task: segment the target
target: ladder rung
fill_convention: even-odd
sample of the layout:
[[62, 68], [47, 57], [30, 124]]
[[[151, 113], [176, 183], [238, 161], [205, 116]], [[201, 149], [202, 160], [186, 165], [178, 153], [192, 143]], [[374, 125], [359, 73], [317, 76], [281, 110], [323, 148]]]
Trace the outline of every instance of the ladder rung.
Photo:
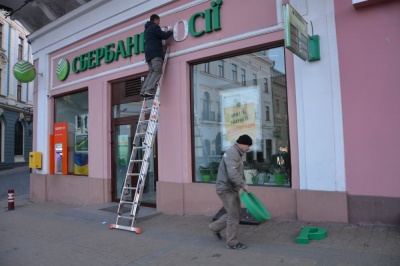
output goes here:
[[139, 173], [127, 173], [127, 176], [138, 176], [141, 174]]
[[133, 149], [145, 149], [146, 147], [145, 146], [141, 146], [135, 147], [134, 145]]
[[143, 162], [143, 160], [130, 160], [131, 163], [136, 163]]
[[124, 187], [124, 189], [135, 190], [138, 188], [136, 187]]
[[143, 121], [138, 121], [138, 124], [146, 124], [150, 121], [148, 120], [141, 120]]
[[146, 134], [146, 132], [139, 132], [141, 133], [136, 133], [136, 136], [145, 136]]
[[121, 204], [132, 204], [135, 202], [121, 200], [120, 203]]
[[118, 219], [128, 219], [130, 220], [134, 217], [130, 216], [125, 216], [118, 214]]
[[120, 229], [129, 231], [133, 232], [137, 232], [135, 233], [139, 234], [141, 233], [141, 229], [136, 227], [122, 226], [124, 225], [111, 224], [110, 227], [110, 229]]

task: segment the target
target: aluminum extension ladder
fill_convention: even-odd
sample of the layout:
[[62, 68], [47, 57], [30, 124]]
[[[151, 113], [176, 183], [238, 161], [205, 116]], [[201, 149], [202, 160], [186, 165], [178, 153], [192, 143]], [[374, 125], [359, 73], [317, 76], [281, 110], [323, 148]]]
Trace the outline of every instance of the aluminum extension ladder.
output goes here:
[[[118, 206], [116, 224], [110, 224], [110, 229], [121, 229], [141, 234], [141, 229], [134, 226], [137, 217], [147, 175], [149, 167], [149, 160], [152, 153], [152, 148], [157, 132], [159, 117], [159, 109], [160, 103], [158, 99], [168, 57], [169, 49], [167, 45], [163, 65], [163, 73], [159, 79], [157, 89], [151, 107], [148, 107], [146, 97], [143, 101], [141, 110], [133, 142], [133, 146], [125, 179], [121, 192], [120, 201]], [[136, 187], [129, 186], [129, 178], [138, 176], [138, 181]], [[124, 205], [131, 205], [131, 211], [125, 215], [121, 212]], [[134, 196], [133, 201], [127, 200], [127, 195], [134, 191]], [[139, 151], [145, 152], [144, 153], [142, 158], [138, 158]], [[135, 166], [136, 165], [136, 169], [140, 169], [139, 172], [134, 172]], [[146, 115], [150, 113], [150, 117], [146, 120]], [[144, 136], [143, 144], [141, 144], [141, 140]]]

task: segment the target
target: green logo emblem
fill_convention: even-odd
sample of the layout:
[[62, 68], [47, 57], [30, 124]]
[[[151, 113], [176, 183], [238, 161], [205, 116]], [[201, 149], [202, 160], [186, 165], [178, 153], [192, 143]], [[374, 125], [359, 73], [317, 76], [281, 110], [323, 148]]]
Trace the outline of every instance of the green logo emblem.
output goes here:
[[70, 66], [68, 60], [64, 59], [61, 59], [58, 64], [57, 66], [56, 73], [57, 77], [60, 81], [64, 81], [68, 77], [70, 69]]
[[14, 76], [18, 81], [26, 83], [30, 82], [34, 80], [36, 76], [36, 71], [33, 65], [29, 62], [21, 60], [22, 61], [18, 61], [14, 66], [14, 71], [13, 69], [14, 75]]

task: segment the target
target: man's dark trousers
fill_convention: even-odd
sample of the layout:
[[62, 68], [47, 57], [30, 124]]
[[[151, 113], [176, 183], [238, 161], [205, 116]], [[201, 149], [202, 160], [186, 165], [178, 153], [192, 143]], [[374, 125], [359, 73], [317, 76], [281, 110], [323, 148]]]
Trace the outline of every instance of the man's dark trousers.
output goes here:
[[152, 59], [148, 63], [149, 70], [148, 75], [144, 83], [140, 93], [143, 94], [155, 94], [156, 90], [156, 84], [160, 78], [162, 74], [163, 61], [161, 57], [156, 57]]

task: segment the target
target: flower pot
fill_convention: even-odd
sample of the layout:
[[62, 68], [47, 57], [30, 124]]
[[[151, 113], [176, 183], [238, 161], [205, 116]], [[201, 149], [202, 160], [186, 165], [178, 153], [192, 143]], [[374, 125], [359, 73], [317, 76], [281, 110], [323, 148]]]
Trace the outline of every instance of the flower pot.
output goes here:
[[212, 182], [216, 182], [217, 178], [218, 172], [217, 170], [213, 170], [211, 171], [210, 180]]
[[257, 169], [247, 169], [245, 170], [244, 171], [245, 179], [247, 184], [252, 184], [252, 177], [257, 175], [258, 173]]
[[202, 177], [202, 181], [205, 182], [210, 182], [210, 174], [203, 174]]
[[252, 180], [252, 184], [258, 184], [259, 182], [259, 177], [253, 177]]
[[286, 174], [279, 174], [275, 173], [274, 176], [275, 181], [276, 185], [284, 185], [286, 178]]

